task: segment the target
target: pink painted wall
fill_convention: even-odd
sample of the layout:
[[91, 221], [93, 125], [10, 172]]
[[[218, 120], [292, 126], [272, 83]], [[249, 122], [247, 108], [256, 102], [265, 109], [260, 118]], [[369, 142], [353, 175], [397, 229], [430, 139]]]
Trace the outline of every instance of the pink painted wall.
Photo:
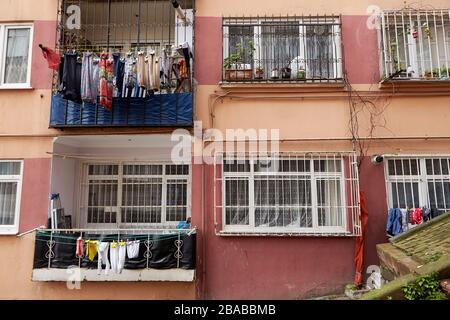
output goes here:
[[[377, 29], [368, 29], [366, 23], [369, 16], [361, 15], [346, 15], [342, 17], [342, 37], [344, 52], [344, 66], [350, 82], [359, 84], [376, 83], [379, 81], [379, 67], [378, 56], [377, 33]], [[195, 25], [196, 38], [195, 36], [196, 60], [202, 62], [196, 64], [195, 73], [196, 79], [200, 85], [216, 85], [221, 79], [222, 57], [222, 17], [211, 17], [201, 16], [196, 18]]]
[[38, 21], [34, 21], [34, 32], [32, 54], [31, 86], [35, 89], [51, 89], [52, 85], [52, 79], [53, 71], [48, 68], [47, 61], [43, 57], [41, 50], [38, 46], [40, 44], [54, 49], [55, 46], [57, 23], [56, 21]]
[[[300, 299], [343, 292], [345, 284], [352, 282], [354, 277], [354, 262], [355, 239], [340, 237], [226, 237], [216, 236], [214, 232], [213, 189], [213, 167], [207, 165], [203, 167], [205, 171], [205, 230], [201, 229], [201, 218], [202, 201], [201, 192], [202, 186], [201, 165], [193, 165], [192, 205], [193, 223], [200, 228], [197, 247], [198, 262], [197, 269], [198, 280], [197, 287], [197, 297], [211, 299]], [[361, 170], [361, 190], [365, 192], [369, 211], [369, 221], [366, 232], [365, 265], [378, 264], [375, 245], [386, 241], [384, 229], [386, 208], [383, 166], [374, 166], [367, 157], [363, 162]], [[202, 245], [206, 245], [206, 255], [202, 256]]]
[[42, 225], [47, 225], [48, 209], [50, 186], [50, 176], [51, 158], [33, 158], [24, 160], [24, 167], [22, 188], [19, 227], [19, 233], [27, 231]]

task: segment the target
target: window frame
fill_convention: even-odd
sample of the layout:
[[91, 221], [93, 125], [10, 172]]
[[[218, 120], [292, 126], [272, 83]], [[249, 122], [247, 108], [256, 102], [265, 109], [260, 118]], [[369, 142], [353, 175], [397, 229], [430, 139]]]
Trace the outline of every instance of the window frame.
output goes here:
[[[244, 27], [247, 22], [249, 27], [253, 26], [253, 39], [255, 50], [252, 63], [255, 67], [258, 61], [261, 61], [263, 53], [259, 46], [262, 42], [262, 29], [266, 22], [269, 27], [271, 22], [277, 22], [277, 20], [266, 21], [260, 18], [250, 18], [249, 16], [248, 20], [240, 24], [232, 25], [222, 25], [222, 44], [223, 48], [222, 53], [222, 70], [223, 68], [223, 60], [228, 58], [230, 50], [229, 31], [229, 27]], [[334, 35], [332, 41], [332, 51], [334, 63], [333, 64], [330, 71], [334, 74], [334, 78], [329, 78], [328, 81], [337, 80], [342, 79], [343, 75], [342, 33], [342, 22], [340, 17], [332, 17], [334, 21], [319, 23], [310, 22], [311, 25], [330, 25]], [[280, 17], [278, 21], [285, 22], [287, 26], [290, 23], [300, 23], [298, 32], [299, 50], [299, 56], [304, 61], [305, 67], [306, 79], [313, 79], [317, 81], [324, 80], [320, 78], [311, 78], [310, 76], [311, 72], [307, 65], [307, 46], [305, 41], [302, 41], [302, 37], [306, 32], [307, 18], [296, 17], [295, 19], [288, 17]], [[288, 80], [291, 81], [297, 81], [295, 77]], [[251, 80], [256, 82], [261, 81], [253, 78]], [[228, 33], [228, 37], [223, 36]], [[255, 72], [254, 67], [252, 72]], [[291, 58], [295, 59], [296, 57]]]
[[[176, 164], [168, 161], [92, 161], [80, 161], [80, 171], [78, 178], [77, 186], [79, 190], [77, 198], [76, 217], [77, 223], [81, 228], [98, 229], [114, 229], [118, 228], [125, 229], [129, 229], [144, 227], [167, 227], [174, 228], [178, 225], [179, 221], [167, 221], [167, 180], [177, 180], [186, 181], [187, 186], [186, 197], [186, 219], [192, 216], [191, 206], [192, 182], [192, 165], [189, 163]], [[127, 177], [123, 172], [124, 165], [163, 165], [163, 170], [162, 174], [157, 174], [147, 175], [144, 177], [161, 178], [162, 182], [161, 223], [124, 222], [121, 221], [121, 211], [124, 206], [122, 202], [123, 179]], [[117, 180], [117, 207], [112, 207], [117, 209], [116, 223], [89, 223], [87, 213], [89, 197], [89, 180], [92, 180], [87, 169], [91, 165], [103, 165], [118, 165], [118, 175], [98, 176], [91, 175], [91, 177], [105, 177], [105, 180]], [[189, 171], [187, 175], [166, 175], [166, 167], [171, 165], [187, 165]], [[83, 190], [83, 183], [87, 185]], [[99, 180], [94, 178], [93, 180]]]
[[[32, 57], [33, 50], [32, 49], [34, 33], [34, 25], [31, 23], [0, 23], [0, 89], [31, 89], [31, 79]], [[27, 75], [26, 82], [22, 83], [5, 83], [6, 59], [8, 29], [30, 29], [29, 46], [28, 52], [27, 71]]]
[[0, 235], [14, 235], [19, 232], [20, 210], [22, 190], [23, 177], [24, 165], [24, 160], [6, 160], [0, 159], [0, 162], [15, 162], [20, 163], [20, 175], [0, 175], [0, 182], [17, 182], [17, 190], [16, 195], [15, 204], [14, 225], [0, 225]]
[[[429, 194], [430, 191], [428, 186], [429, 182], [438, 183], [448, 182], [450, 185], [450, 172], [447, 174], [439, 173], [441, 174], [428, 174], [426, 162], [428, 160], [440, 160], [445, 159], [450, 162], [450, 155], [400, 155], [396, 156], [387, 156], [384, 167], [386, 190], [387, 191], [386, 200], [388, 208], [392, 208], [394, 203], [393, 200], [393, 188], [392, 184], [401, 182], [410, 184], [414, 183], [418, 183], [419, 208], [426, 207], [431, 209], [431, 202]], [[415, 175], [389, 175], [389, 162], [394, 160], [413, 160], [418, 162], [418, 173]], [[445, 195], [444, 187], [441, 195]], [[450, 204], [447, 204], [448, 210], [450, 210]], [[445, 210], [447, 209], [442, 209], [435, 207], [439, 210]], [[434, 192], [436, 197], [436, 189]]]
[[[229, 233], [239, 232], [251, 234], [251, 233], [284, 234], [294, 233], [303, 234], [341, 234], [348, 233], [347, 200], [347, 196], [344, 158], [337, 158], [336, 160], [340, 161], [340, 172], [316, 172], [314, 166], [314, 161], [325, 159], [316, 158], [308, 158], [304, 160], [310, 162], [310, 166], [309, 171], [301, 172], [264, 172], [259, 172], [255, 174], [254, 170], [255, 158], [244, 159], [237, 157], [238, 160], [249, 160], [250, 172], [224, 172], [224, 165], [225, 157], [221, 163], [221, 187], [222, 228], [224, 233], [231, 232]], [[255, 177], [260, 176], [272, 176], [281, 178], [289, 176], [301, 176], [309, 179], [311, 187], [311, 213], [312, 227], [289, 227], [285, 226], [269, 227], [259, 227], [255, 226], [255, 200], [254, 189]], [[244, 178], [248, 179], [249, 209], [249, 225], [231, 225], [226, 223], [226, 184], [227, 178]], [[318, 210], [319, 209], [317, 189], [317, 181], [339, 181], [340, 185], [340, 197], [342, 221], [342, 226], [318, 226], [319, 217]], [[302, 160], [302, 158], [298, 158], [294, 160]], [[259, 156], [257, 160], [262, 160]], [[284, 160], [282, 157], [277, 159]]]

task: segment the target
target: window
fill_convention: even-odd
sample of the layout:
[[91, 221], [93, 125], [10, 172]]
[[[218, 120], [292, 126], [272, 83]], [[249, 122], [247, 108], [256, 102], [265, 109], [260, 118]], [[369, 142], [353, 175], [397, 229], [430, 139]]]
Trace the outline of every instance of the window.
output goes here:
[[28, 25], [0, 25], [0, 36], [2, 40], [0, 46], [1, 50], [0, 52], [1, 72], [0, 87], [11, 88], [30, 87], [31, 67], [32, 26]]
[[82, 224], [93, 226], [118, 226], [122, 227], [152, 224], [176, 224], [180, 221], [187, 219], [189, 206], [189, 165], [155, 164], [130, 163], [116, 164], [85, 164], [86, 181], [82, 183], [84, 197], [81, 208]]
[[18, 233], [20, 205], [20, 198], [22, 179], [22, 161], [8, 161], [0, 160], [0, 234], [13, 234]]
[[388, 204], [390, 208], [416, 208], [425, 206], [429, 208], [447, 212], [450, 208], [450, 158], [445, 158], [435, 157], [433, 158], [397, 158], [388, 160], [386, 168], [388, 188]]
[[402, 79], [411, 79], [434, 80], [439, 79], [448, 80], [450, 77], [450, 44], [448, 35], [450, 31], [450, 10], [425, 10], [401, 9], [383, 11], [380, 18], [381, 22], [380, 37], [381, 66], [383, 78]]
[[[292, 81], [299, 80], [334, 81], [342, 78], [342, 67], [340, 29], [340, 17], [290, 17], [288, 18], [226, 18], [223, 22], [223, 38], [224, 80], [228, 81], [241, 80], [287, 80]], [[243, 70], [253, 70], [249, 73], [244, 72], [234, 77], [229, 76], [232, 69]]]
[[[355, 199], [352, 195], [357, 189], [356, 176], [350, 177], [355, 171], [343, 169], [354, 164], [349, 157], [337, 155], [321, 158], [306, 155], [301, 157], [292, 156], [286, 157], [251, 157], [247, 158], [227, 157], [223, 159], [222, 172], [222, 216], [224, 231], [262, 232], [331, 233], [346, 233], [350, 224], [355, 225], [359, 223], [351, 217], [352, 221], [348, 220]], [[345, 187], [351, 184], [354, 189], [346, 195]]]

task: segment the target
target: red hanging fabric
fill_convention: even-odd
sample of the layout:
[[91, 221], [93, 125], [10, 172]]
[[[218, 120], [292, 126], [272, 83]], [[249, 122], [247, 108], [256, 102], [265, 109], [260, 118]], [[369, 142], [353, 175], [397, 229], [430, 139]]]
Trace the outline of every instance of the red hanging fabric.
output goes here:
[[354, 259], [355, 267], [355, 273], [354, 284], [359, 287], [363, 282], [363, 278], [364, 256], [364, 238], [365, 228], [368, 221], [368, 211], [364, 195], [361, 191], [360, 193], [360, 198], [361, 220], [361, 235], [356, 238], [355, 255]]
[[58, 70], [61, 62], [61, 58], [60, 55], [53, 50], [47, 47], [45, 47], [41, 45], [38, 46], [41, 48], [43, 56], [47, 61], [48, 63], [48, 67], [53, 70]]

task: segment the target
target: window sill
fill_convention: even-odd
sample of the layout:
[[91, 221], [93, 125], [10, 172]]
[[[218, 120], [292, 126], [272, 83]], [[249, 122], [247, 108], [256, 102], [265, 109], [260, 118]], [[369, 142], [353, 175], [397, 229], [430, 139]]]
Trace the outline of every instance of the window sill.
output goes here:
[[17, 235], [18, 233], [18, 228], [13, 227], [11, 228], [0, 228], [0, 236], [6, 236]]
[[33, 90], [34, 88], [28, 85], [21, 85], [16, 86], [10, 85], [12, 86], [5, 85], [1, 86], [0, 84], [0, 90]]
[[398, 92], [406, 91], [410, 89], [414, 89], [414, 92], [420, 92], [439, 91], [437, 92], [443, 91], [448, 92], [450, 85], [450, 79], [445, 79], [440, 80], [436, 79], [387, 79], [380, 81], [378, 85], [380, 89], [394, 90]]
[[33, 269], [32, 277], [32, 281], [45, 282], [65, 282], [69, 281], [104, 282], [152, 282], [150, 281], [159, 282], [163, 281], [172, 282], [193, 282], [195, 279], [195, 270], [175, 269], [144, 269], [136, 270], [124, 269], [121, 274], [116, 274], [110, 271], [108, 275], [105, 275], [104, 269], [99, 276], [97, 269], [87, 269], [74, 267], [76, 268], [59, 269], [57, 268], [49, 268]]
[[219, 236], [232, 237], [350, 237], [357, 236], [347, 231], [287, 231], [275, 231], [253, 230], [223, 230], [219, 232]]
[[273, 88], [280, 92], [279, 90], [282, 89], [288, 92], [294, 91], [303, 92], [314, 92], [327, 91], [331, 92], [336, 91], [343, 91], [345, 87], [345, 83], [341, 80], [329, 81], [319, 82], [321, 81], [312, 81], [308, 80], [304, 81], [287, 80], [285, 81], [281, 80], [277, 81], [256, 81], [251, 80], [247, 81], [223, 81], [219, 82], [219, 86], [224, 89], [233, 90], [260, 90], [263, 92], [267, 92], [268, 89]]

